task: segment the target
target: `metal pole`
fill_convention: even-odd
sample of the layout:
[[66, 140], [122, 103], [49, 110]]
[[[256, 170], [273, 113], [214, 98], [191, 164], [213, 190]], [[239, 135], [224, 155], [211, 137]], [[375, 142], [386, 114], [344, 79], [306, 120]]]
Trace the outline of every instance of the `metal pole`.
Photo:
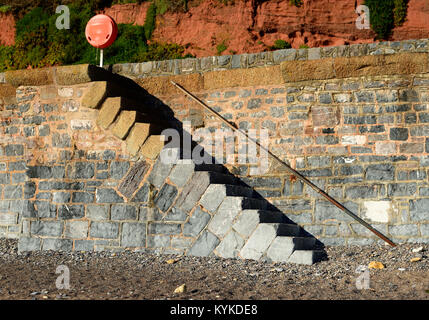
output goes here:
[[103, 55], [104, 52], [102, 48], [100, 51], [100, 67], [103, 67], [103, 63], [104, 53]]
[[333, 204], [344, 212], [390, 245], [394, 247], [397, 245], [381, 233], [375, 229], [369, 224], [365, 221], [356, 215], [324, 191], [315, 185], [310, 181], [279, 158], [269, 150], [261, 145], [255, 140], [248, 136], [244, 131], [232, 124], [224, 118], [217, 112], [212, 109], [199, 99], [180, 85], [172, 81], [171, 82], [173, 85], [190, 97], [196, 102], [210, 112], [223, 121], [227, 126], [240, 133], [253, 142], [262, 149], [264, 150], [279, 163], [283, 165], [290, 173], [297, 177], [303, 182], [308, 185], [317, 192]]

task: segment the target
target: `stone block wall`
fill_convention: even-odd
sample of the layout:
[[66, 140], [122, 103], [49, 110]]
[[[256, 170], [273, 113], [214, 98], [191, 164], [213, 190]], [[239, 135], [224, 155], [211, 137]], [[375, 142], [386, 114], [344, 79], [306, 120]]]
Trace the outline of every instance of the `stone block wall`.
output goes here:
[[[350, 209], [396, 242], [429, 242], [429, 96], [429, 60], [426, 40], [376, 45], [373, 51], [351, 57], [354, 46], [343, 48], [348, 55], [339, 57], [332, 55], [316, 60], [304, 59], [223, 70], [211, 69], [206, 72], [195, 68], [185, 73], [128, 74], [162, 104], [173, 111], [170, 115], [180, 121], [190, 120], [193, 130], [204, 127], [212, 132], [221, 127], [221, 123], [203, 111], [171, 85], [170, 79], [180, 83], [242, 130], [268, 128], [270, 150]], [[159, 206], [173, 213], [170, 201], [183, 191], [170, 174], [171, 168], [156, 169], [156, 162], [145, 159], [143, 163], [129, 156], [124, 142], [96, 125], [96, 110], [81, 107], [82, 96], [88, 91], [90, 78], [71, 84], [52, 80], [48, 72], [41, 70], [39, 79], [31, 79], [33, 85], [16, 87], [16, 95], [2, 94], [2, 107], [0, 163], [1, 202], [0, 213], [0, 236], [27, 238], [29, 248], [102, 248], [138, 247], [144, 241], [153, 248], [161, 247], [179, 251], [196, 239], [183, 236], [186, 220], [178, 210], [175, 220], [166, 221], [163, 215], [157, 217]], [[270, 160], [269, 171], [261, 176], [253, 174], [251, 164], [226, 164], [227, 168], [293, 221], [327, 245], [363, 245], [379, 241], [375, 236]], [[159, 187], [154, 183], [136, 185], [130, 195], [125, 196], [119, 188], [133, 170], [138, 170], [146, 182], [151, 175], [160, 176]], [[16, 82], [6, 73], [6, 82], [19, 85], [26, 81], [23, 76]], [[162, 197], [152, 210], [158, 192]], [[116, 69], [123, 74], [128, 65]], [[201, 64], [203, 59], [195, 59], [193, 65]], [[145, 228], [146, 233], [134, 233], [140, 228]], [[145, 240], [131, 234], [145, 234]], [[340, 48], [331, 48], [332, 52], [340, 52]]]
[[[199, 92], [199, 96], [210, 106], [241, 129], [267, 129], [269, 133], [269, 148], [277, 155], [356, 214], [396, 241], [429, 242], [428, 186], [429, 176], [429, 74], [404, 76], [382, 76], [289, 83], [284, 86], [273, 85], [232, 88]], [[237, 162], [226, 167], [238, 174], [243, 181], [281, 210], [292, 220], [326, 244], [368, 244], [374, 241], [373, 235], [359, 224], [321, 197], [310, 188], [270, 161], [269, 173], [259, 176], [251, 175], [252, 164], [241, 164]], [[188, 101], [181, 96], [166, 102], [175, 108], [177, 117], [186, 120], [191, 120], [213, 131], [221, 125], [206, 114], [185, 112], [190, 106]]]

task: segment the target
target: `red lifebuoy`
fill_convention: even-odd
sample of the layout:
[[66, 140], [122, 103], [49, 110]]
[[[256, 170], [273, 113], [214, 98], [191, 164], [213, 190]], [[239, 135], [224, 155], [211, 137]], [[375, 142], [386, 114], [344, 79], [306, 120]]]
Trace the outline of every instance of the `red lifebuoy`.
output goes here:
[[88, 42], [93, 46], [97, 48], [102, 49], [106, 48], [113, 44], [116, 39], [118, 32], [118, 28], [116, 22], [110, 17], [106, 15], [102, 14], [98, 14], [90, 19], [87, 24], [85, 31], [86, 37]]

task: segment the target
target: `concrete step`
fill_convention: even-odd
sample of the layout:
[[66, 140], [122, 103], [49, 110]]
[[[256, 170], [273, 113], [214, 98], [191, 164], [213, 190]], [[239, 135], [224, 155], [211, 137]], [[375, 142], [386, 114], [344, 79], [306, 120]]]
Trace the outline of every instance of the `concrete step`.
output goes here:
[[313, 250], [316, 240], [317, 239], [310, 237], [298, 237], [284, 236], [278, 235], [271, 244], [267, 251], [267, 258], [275, 262], [289, 262], [289, 259], [293, 252], [297, 250], [305, 251], [306, 250]]
[[218, 211], [223, 211], [238, 210], [240, 211], [248, 209], [266, 209], [268, 204], [267, 200], [240, 196], [226, 196], [220, 206], [219, 205]]
[[259, 224], [264, 223], [282, 223], [286, 221], [286, 219], [283, 213], [278, 211], [274, 211], [253, 209], [248, 209], [241, 212], [233, 226], [233, 229], [246, 239], [252, 234]]
[[326, 254], [324, 251], [320, 250], [295, 250], [291, 255], [288, 260], [287, 262], [292, 263], [298, 264], [311, 265], [317, 262], [321, 261]]
[[259, 260], [266, 252], [276, 238], [283, 238], [278, 236], [284, 231], [284, 227], [282, 223], [261, 223], [256, 227], [255, 231], [251, 234], [246, 243], [243, 247], [240, 252], [240, 256], [244, 259], [248, 259]]
[[219, 164], [204, 164], [206, 163], [200, 164], [196, 164], [193, 160], [189, 159], [180, 159], [175, 162], [176, 167], [177, 166], [192, 166], [194, 172], [195, 171], [205, 171], [210, 172], [227, 173], [226, 169], [223, 165]]
[[207, 175], [210, 182], [210, 184], [224, 184], [237, 185], [239, 179], [232, 175], [218, 172], [209, 171], [205, 172], [206, 171], [200, 171], [199, 173], [206, 175]]
[[207, 189], [200, 200], [200, 204], [210, 212], [215, 212], [219, 206], [224, 200], [227, 196], [235, 196], [252, 197], [254, 192], [252, 188], [244, 187], [236, 185], [224, 184], [211, 184]]
[[300, 226], [295, 224], [281, 223], [269, 223], [267, 224], [276, 225], [277, 229], [277, 235], [283, 237], [299, 237], [301, 233], [301, 228]]

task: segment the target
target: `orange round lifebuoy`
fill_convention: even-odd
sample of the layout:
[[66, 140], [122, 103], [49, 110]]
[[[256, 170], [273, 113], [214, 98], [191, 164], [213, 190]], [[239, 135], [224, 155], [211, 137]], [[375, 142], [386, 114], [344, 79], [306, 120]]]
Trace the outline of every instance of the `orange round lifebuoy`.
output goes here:
[[106, 15], [102, 14], [98, 14], [90, 19], [87, 24], [85, 31], [86, 37], [88, 42], [93, 46], [97, 48], [102, 49], [106, 48], [113, 44], [116, 39], [118, 32], [118, 28], [116, 22], [110, 17]]

